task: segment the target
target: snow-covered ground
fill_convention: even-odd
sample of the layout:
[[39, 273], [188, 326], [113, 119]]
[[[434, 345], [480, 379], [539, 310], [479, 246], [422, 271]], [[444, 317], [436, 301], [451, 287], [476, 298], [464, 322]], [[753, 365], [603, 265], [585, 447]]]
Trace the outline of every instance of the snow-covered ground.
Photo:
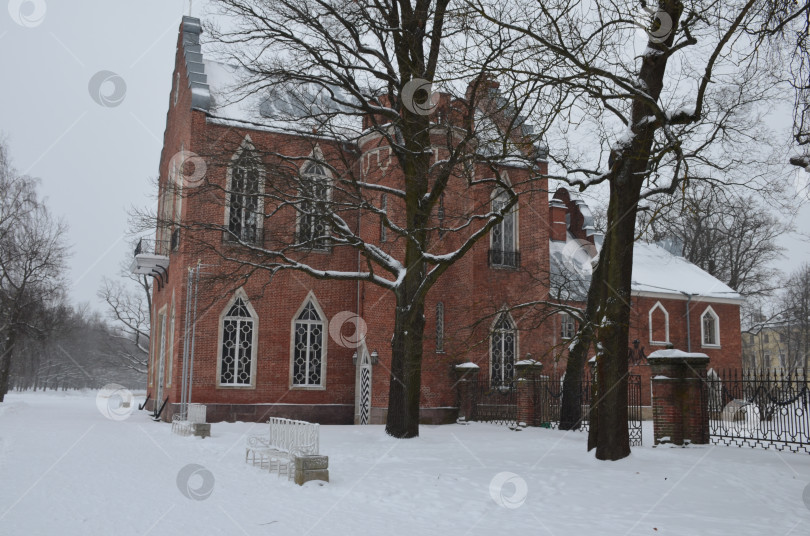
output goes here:
[[[321, 451], [329, 456], [330, 484], [311, 482], [302, 487], [244, 463], [245, 434], [260, 432], [260, 425], [214, 423], [211, 439], [172, 436], [169, 424], [157, 424], [137, 410], [124, 421], [106, 419], [96, 407], [95, 394], [10, 394], [0, 407], [0, 535], [270, 535], [335, 534], [339, 535], [482, 534], [614, 535], [637, 534], [706, 535], [710, 534], [805, 535], [810, 527], [810, 483], [810, 455], [716, 446], [682, 448], [638, 447], [627, 460], [601, 463], [585, 452], [585, 435], [537, 428], [514, 432], [502, 426], [481, 424], [422, 427], [419, 439], [395, 440], [386, 436], [382, 427], [322, 426]], [[190, 464], [203, 466], [186, 482], [183, 469]], [[646, 445], [651, 443], [651, 427], [644, 429]]]

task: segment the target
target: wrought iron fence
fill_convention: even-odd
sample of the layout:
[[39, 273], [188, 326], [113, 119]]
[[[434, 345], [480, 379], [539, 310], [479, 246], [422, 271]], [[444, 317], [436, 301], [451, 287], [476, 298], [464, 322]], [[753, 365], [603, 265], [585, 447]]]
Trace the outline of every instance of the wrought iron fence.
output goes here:
[[472, 415], [471, 420], [485, 422], [490, 422], [512, 426], [517, 425], [517, 401], [516, 384], [512, 382], [491, 385], [489, 380], [477, 380], [472, 387]]
[[810, 453], [810, 393], [807, 371], [762, 370], [749, 369], [741, 370], [708, 371], [704, 392], [708, 414], [710, 438], [712, 443], [734, 446], [745, 446]]
[[[518, 413], [517, 388], [516, 382], [511, 382], [493, 385], [487, 380], [479, 380], [472, 385], [472, 413], [471, 420], [516, 426]], [[529, 381], [529, 402], [533, 407], [535, 419], [530, 425], [557, 429], [559, 428], [562, 399], [562, 376], [552, 375]], [[628, 428], [631, 446], [638, 446], [642, 445], [641, 404], [641, 376], [631, 374], [628, 378]], [[585, 432], [589, 429], [589, 417], [592, 393], [592, 377], [586, 373], [580, 383], [580, 393], [582, 409], [582, 419], [578, 429]]]
[[[150, 238], [140, 238], [137, 243], [134, 250], [134, 256], [142, 254], [168, 255], [169, 251], [172, 246], [171, 241], [163, 240], [158, 240]], [[177, 239], [179, 244], [179, 234]]]
[[[532, 382], [531, 389], [531, 402], [534, 406], [534, 415], [538, 426], [559, 429], [562, 402], [563, 380], [562, 376], [545, 376]], [[642, 442], [641, 389], [641, 375], [629, 375], [628, 380], [628, 429], [631, 446], [640, 446]], [[585, 374], [580, 382], [580, 388], [581, 420], [578, 429], [582, 431], [589, 431], [589, 417], [592, 400], [593, 387], [591, 374]]]

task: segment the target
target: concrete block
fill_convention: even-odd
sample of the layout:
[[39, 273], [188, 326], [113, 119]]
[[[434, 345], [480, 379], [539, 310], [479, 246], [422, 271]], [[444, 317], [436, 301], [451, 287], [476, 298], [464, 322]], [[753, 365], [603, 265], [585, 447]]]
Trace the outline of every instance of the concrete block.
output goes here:
[[320, 455], [307, 455], [303, 456], [295, 456], [294, 480], [297, 485], [302, 485], [306, 482], [314, 480], [329, 481], [328, 462], [328, 457]]
[[191, 423], [192, 431], [193, 435], [197, 437], [205, 438], [206, 437], [210, 437], [211, 433], [211, 423]]

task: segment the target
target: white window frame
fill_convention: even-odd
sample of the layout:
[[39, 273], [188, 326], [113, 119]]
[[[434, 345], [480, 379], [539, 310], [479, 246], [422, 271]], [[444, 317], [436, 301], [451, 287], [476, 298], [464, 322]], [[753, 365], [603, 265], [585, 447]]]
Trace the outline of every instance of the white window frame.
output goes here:
[[[292, 317], [290, 327], [289, 379], [289, 388], [292, 390], [325, 390], [327, 379], [327, 355], [329, 336], [328, 319], [317, 299], [314, 292], [310, 291], [297, 310]], [[296, 384], [294, 377], [295, 343], [295, 335], [297, 319], [304, 310], [306, 305], [311, 302], [320, 318], [322, 342], [320, 384]], [[301, 322], [314, 323], [319, 321], [306, 320]]]
[[[301, 167], [299, 171], [301, 179], [308, 176], [319, 176], [306, 173], [307, 168], [314, 165], [321, 167], [324, 173], [323, 178], [326, 184], [326, 195], [324, 201], [327, 205], [331, 202], [333, 177], [330, 168], [324, 163], [323, 154], [317, 146], [316, 148], [305, 163]], [[301, 241], [302, 225], [303, 216], [300, 211], [297, 211], [296, 217], [295, 242]], [[318, 251], [327, 252], [332, 249], [327, 240], [326, 246], [314, 247], [307, 248], [313, 251]], [[324, 220], [325, 235], [330, 235], [330, 222], [325, 214], [321, 216]], [[299, 185], [299, 193], [301, 189]]]
[[[715, 312], [711, 306], [708, 306], [700, 316], [701, 336], [701, 346], [707, 348], [721, 348], [719, 315]], [[716, 341], [713, 343], [705, 343], [705, 337], [704, 320], [706, 315], [710, 315], [714, 320], [714, 328]]]
[[[560, 312], [560, 334], [561, 340], [569, 340], [576, 335], [576, 320], [573, 315], [567, 312]], [[572, 331], [570, 336], [565, 336], [565, 326], [569, 325], [568, 319], [570, 321], [570, 325], [572, 325]]]
[[[226, 172], [226, 188], [225, 205], [224, 234], [229, 240], [233, 241], [234, 239], [230, 232], [231, 200], [233, 189], [233, 171], [239, 159], [245, 151], [251, 152], [255, 152], [255, 147], [252, 142], [250, 136], [246, 135], [240, 146], [232, 156]], [[254, 243], [261, 243], [263, 235], [264, 207], [264, 193], [265, 171], [260, 158], [256, 155], [256, 162], [258, 177], [257, 208], [256, 235]], [[242, 233], [244, 233], [244, 221], [242, 227]], [[243, 236], [238, 238], [245, 241]]]
[[[514, 364], [518, 361], [519, 351], [519, 338], [517, 326], [509, 311], [505, 310], [497, 315], [492, 324], [490, 330], [489, 345], [489, 361], [490, 365], [489, 374], [489, 382], [491, 386], [492, 384], [494, 356], [492, 350], [492, 339], [496, 332], [500, 332], [505, 333], [510, 330], [513, 333], [514, 341], [514, 353], [512, 367], [512, 380], [516, 379]], [[496, 330], [496, 327], [503, 317], [506, 318], [510, 326], [509, 330]], [[503, 381], [505, 367], [501, 366], [501, 381]]]
[[[663, 346], [670, 344], [670, 325], [668, 312], [661, 302], [658, 300], [648, 312], [649, 338], [649, 344]], [[664, 313], [665, 325], [665, 340], [659, 341], [654, 339], [653, 320], [653, 314], [656, 309], [660, 309]]]
[[[259, 318], [244, 290], [239, 288], [223, 308], [219, 316], [218, 325], [217, 366], [215, 371], [216, 377], [216, 387], [224, 389], [254, 389], [256, 385], [256, 377], [258, 345]], [[251, 359], [250, 372], [250, 382], [246, 384], [228, 383], [222, 383], [221, 378], [224, 331], [224, 322], [228, 318], [227, 314], [236, 301], [241, 298], [249, 314], [252, 321]]]
[[[504, 229], [508, 217], [512, 219], [512, 247], [511, 251], [507, 251], [502, 243], [500, 250], [503, 253], [517, 254], [520, 250], [519, 245], [519, 204], [517, 201], [500, 222], [489, 231], [489, 251], [495, 251], [495, 236], [494, 231], [496, 227], [500, 227], [502, 236], [505, 236]], [[494, 213], [497, 209], [496, 204], [504, 202], [508, 203], [508, 193], [499, 187], [493, 193], [491, 197], [491, 209]], [[498, 263], [493, 263], [490, 258], [489, 266], [500, 268], [518, 268], [520, 263], [508, 264], [504, 262]], [[508, 183], [508, 177], [504, 176], [505, 179]]]

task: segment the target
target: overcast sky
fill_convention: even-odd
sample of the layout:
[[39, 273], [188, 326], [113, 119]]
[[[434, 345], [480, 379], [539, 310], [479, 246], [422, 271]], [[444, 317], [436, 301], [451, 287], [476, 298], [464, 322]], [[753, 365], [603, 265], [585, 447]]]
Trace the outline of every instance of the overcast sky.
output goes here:
[[[72, 300], [97, 304], [96, 294], [102, 275], [115, 276], [120, 262], [131, 255], [131, 245], [124, 236], [129, 206], [155, 204], [151, 179], [157, 175], [169, 97], [178, 26], [189, 2], [180, 0], [114, 1], [110, 0], [44, 1], [2, 0], [9, 7], [0, 11], [0, 70], [2, 80], [0, 104], [0, 130], [7, 139], [15, 166], [19, 171], [40, 178], [50, 209], [67, 221], [73, 254], [69, 261]], [[101, 70], [120, 75], [106, 82], [101, 94], [111, 95], [121, 90], [122, 98], [104, 105], [94, 101], [89, 90], [90, 80]]]
[[[131, 245], [125, 237], [128, 207], [156, 205], [152, 180], [157, 174], [170, 90], [178, 27], [183, 14], [188, 12], [189, 0], [1, 0], [8, 8], [0, 12], [0, 133], [6, 137], [17, 170], [39, 178], [52, 211], [67, 221], [73, 254], [69, 261], [72, 300], [100, 306], [95, 295], [103, 276], [116, 277], [120, 263], [132, 255]], [[784, 243], [789, 249], [789, 257], [778, 264], [783, 270], [791, 270], [810, 259], [808, 243], [786, 237]], [[96, 74], [107, 71], [95, 78], [106, 80], [100, 94], [112, 97], [107, 102], [94, 100], [88, 87]], [[803, 227], [810, 221], [810, 210], [806, 206], [799, 221]], [[195, 16], [205, 15], [201, 0], [194, 0]], [[810, 174], [803, 172], [796, 175], [804, 185]]]

